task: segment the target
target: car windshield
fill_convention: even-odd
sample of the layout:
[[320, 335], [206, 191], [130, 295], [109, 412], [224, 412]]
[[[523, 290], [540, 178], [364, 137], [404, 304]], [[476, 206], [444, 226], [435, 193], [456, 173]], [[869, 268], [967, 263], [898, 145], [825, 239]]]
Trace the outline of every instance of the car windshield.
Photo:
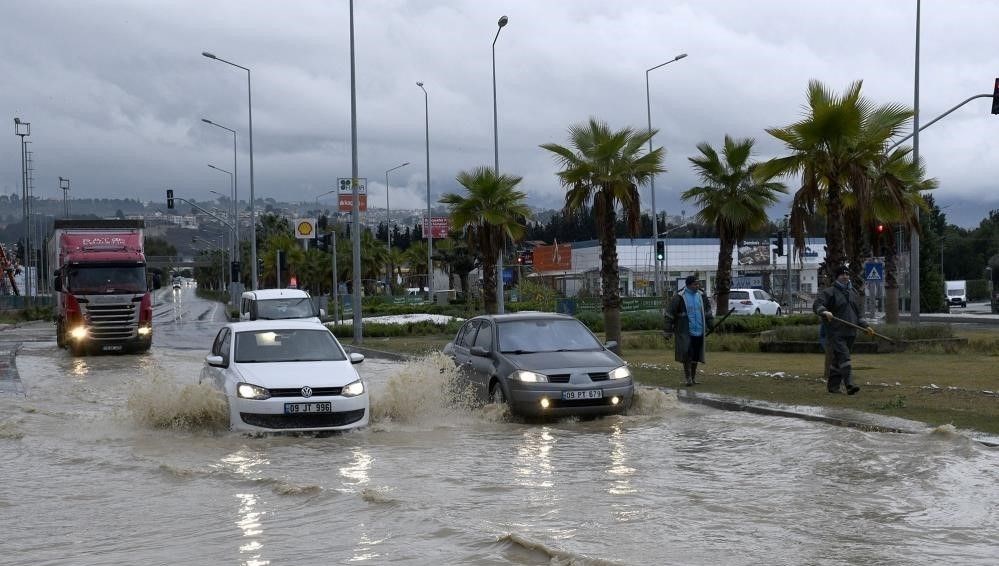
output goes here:
[[948, 290], [948, 295], [951, 296], [959, 296], [963, 294], [963, 291], [959, 289], [950, 289], [952, 290]]
[[328, 330], [280, 329], [237, 332], [235, 338], [235, 363], [293, 362], [300, 361], [342, 361], [346, 359], [334, 336]]
[[509, 353], [521, 353], [596, 350], [603, 347], [581, 322], [573, 319], [529, 319], [503, 322], [498, 325], [499, 351]]
[[306, 297], [304, 298], [285, 298], [260, 300], [256, 301], [256, 318], [268, 320], [306, 318], [317, 316], [310, 298]]
[[145, 292], [147, 287], [145, 266], [132, 263], [123, 265], [119, 264], [110, 264], [79, 266], [70, 266], [66, 272], [67, 291], [71, 293], [84, 294], [128, 294]]

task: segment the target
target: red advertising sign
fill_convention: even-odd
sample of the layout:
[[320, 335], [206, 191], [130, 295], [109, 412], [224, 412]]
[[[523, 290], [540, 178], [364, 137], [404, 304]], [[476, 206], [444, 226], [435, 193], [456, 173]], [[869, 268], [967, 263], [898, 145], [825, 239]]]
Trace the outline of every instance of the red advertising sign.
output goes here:
[[[431, 217], [431, 235], [433, 239], [442, 239], [447, 237], [450, 231], [450, 218], [445, 216], [446, 217]], [[421, 224], [421, 230], [424, 234], [424, 239], [426, 239], [426, 233], [423, 229], [423, 224]], [[425, 222], [426, 217], [422, 218]]]
[[570, 244], [556, 244], [548, 245], [536, 246], [533, 251], [533, 263], [535, 272], [552, 271], [566, 271], [571, 270], [572, 260], [572, 248]]
[[[353, 208], [353, 194], [339, 194], [339, 212], [352, 212]], [[358, 194], [358, 204], [360, 212], [366, 212], [367, 194]]]

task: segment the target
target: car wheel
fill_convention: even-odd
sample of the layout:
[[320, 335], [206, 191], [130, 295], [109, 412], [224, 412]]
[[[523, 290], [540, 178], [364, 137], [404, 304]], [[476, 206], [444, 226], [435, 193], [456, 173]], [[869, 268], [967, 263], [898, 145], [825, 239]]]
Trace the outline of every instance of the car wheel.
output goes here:
[[502, 405], [507, 403], [507, 399], [502, 387], [499, 382], [493, 382], [490, 388], [489, 395], [489, 402], [492, 404], [498, 404]]

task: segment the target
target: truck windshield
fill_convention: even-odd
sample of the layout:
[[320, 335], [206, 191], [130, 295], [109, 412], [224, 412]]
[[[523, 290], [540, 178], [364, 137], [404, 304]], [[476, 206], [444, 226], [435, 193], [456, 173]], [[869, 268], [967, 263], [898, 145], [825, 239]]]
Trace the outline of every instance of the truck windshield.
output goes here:
[[67, 290], [72, 293], [83, 294], [118, 294], [141, 293], [146, 291], [146, 285], [145, 266], [133, 264], [124, 265], [103, 264], [102, 265], [70, 266], [67, 271]]

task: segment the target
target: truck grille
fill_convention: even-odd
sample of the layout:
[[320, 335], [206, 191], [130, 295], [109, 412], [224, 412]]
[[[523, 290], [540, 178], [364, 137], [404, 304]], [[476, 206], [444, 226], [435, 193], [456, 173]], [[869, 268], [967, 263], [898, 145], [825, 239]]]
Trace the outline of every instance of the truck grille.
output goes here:
[[137, 319], [136, 306], [134, 302], [120, 304], [85, 304], [85, 313], [90, 325], [90, 335], [93, 340], [110, 341], [131, 339], [136, 336], [135, 332]]

